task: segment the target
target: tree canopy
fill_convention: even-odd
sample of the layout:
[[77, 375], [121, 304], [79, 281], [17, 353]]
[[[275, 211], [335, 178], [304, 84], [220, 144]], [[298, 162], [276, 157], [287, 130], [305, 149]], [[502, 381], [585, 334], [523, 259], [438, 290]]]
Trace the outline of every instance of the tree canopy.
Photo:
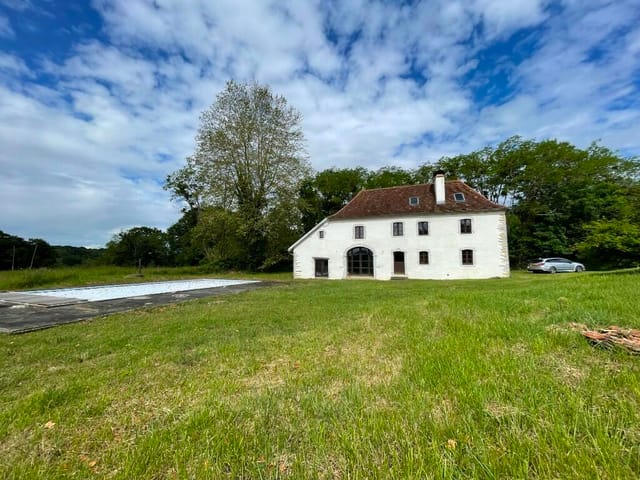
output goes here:
[[[462, 179], [494, 201], [510, 207], [508, 216], [509, 244], [512, 266], [522, 265], [532, 257], [561, 255], [577, 256], [593, 265], [627, 264], [632, 260], [628, 251], [620, 248], [615, 254], [608, 245], [598, 254], [592, 237], [609, 225], [603, 221], [613, 219], [630, 224], [638, 224], [637, 204], [639, 167], [637, 159], [621, 157], [610, 150], [595, 143], [586, 149], [580, 149], [568, 143], [555, 140], [534, 141], [513, 136], [495, 147], [489, 147], [470, 153], [442, 159], [434, 166], [444, 170], [450, 176]], [[608, 235], [616, 235], [616, 229], [608, 228]], [[633, 229], [617, 229], [620, 235]], [[606, 255], [609, 259], [599, 258]]]
[[152, 265], [164, 265], [168, 264], [168, 244], [166, 234], [157, 228], [146, 227], [135, 227], [115, 235], [113, 239], [107, 243], [105, 257], [107, 262], [115, 265], [126, 266], [135, 266], [140, 267]]
[[591, 267], [622, 266], [639, 263], [634, 237], [640, 222], [637, 206], [640, 195], [638, 162], [636, 158], [625, 158], [596, 143], [584, 149], [553, 139], [537, 141], [514, 136], [496, 145], [449, 157], [411, 169], [389, 166], [370, 171], [362, 167], [333, 168], [311, 173], [304, 147], [300, 113], [288, 105], [284, 97], [273, 94], [268, 86], [231, 82], [217, 97], [213, 105], [202, 113], [194, 154], [188, 157], [184, 167], [168, 176], [165, 187], [177, 198], [185, 202], [184, 217], [168, 232], [171, 255], [176, 261], [189, 263], [204, 262], [220, 268], [264, 269], [289, 264], [286, 247], [324, 218], [338, 211], [363, 188], [376, 188], [430, 182], [435, 171], [442, 170], [449, 179], [460, 178], [493, 201], [507, 207], [511, 267], [521, 266], [533, 257], [563, 255], [579, 258]]
[[54, 266], [56, 262], [56, 254], [53, 248], [46, 241], [37, 238], [26, 240], [20, 237], [8, 234], [0, 231], [0, 270], [35, 268]]
[[[234, 245], [241, 246], [242, 251], [237, 254], [235, 267], [251, 269], [267, 268], [287, 259], [285, 244], [296, 237], [300, 216], [295, 199], [301, 181], [310, 171], [307, 160], [301, 123], [301, 114], [287, 103], [283, 96], [273, 94], [270, 88], [256, 83], [247, 84], [230, 81], [211, 107], [201, 114], [195, 153], [188, 158], [185, 166], [167, 178], [166, 187], [178, 198], [182, 198], [192, 210], [198, 208], [199, 222], [208, 223], [211, 236], [208, 240], [201, 238], [206, 232], [201, 228], [200, 241], [211, 245], [208, 251], [208, 260], [214, 263], [229, 258], [219, 238], [235, 238]], [[225, 232], [215, 232], [219, 225], [225, 225]], [[226, 221], [219, 221], [222, 210]]]

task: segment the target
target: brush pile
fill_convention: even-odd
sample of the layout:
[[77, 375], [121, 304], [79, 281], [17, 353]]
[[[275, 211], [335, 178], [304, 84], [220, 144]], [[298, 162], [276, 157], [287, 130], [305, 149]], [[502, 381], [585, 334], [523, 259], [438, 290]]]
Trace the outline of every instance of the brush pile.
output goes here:
[[580, 333], [593, 345], [609, 349], [616, 347], [623, 348], [635, 354], [640, 354], [640, 330], [634, 329], [627, 329], [615, 326], [611, 326], [607, 328], [596, 330], [584, 330]]

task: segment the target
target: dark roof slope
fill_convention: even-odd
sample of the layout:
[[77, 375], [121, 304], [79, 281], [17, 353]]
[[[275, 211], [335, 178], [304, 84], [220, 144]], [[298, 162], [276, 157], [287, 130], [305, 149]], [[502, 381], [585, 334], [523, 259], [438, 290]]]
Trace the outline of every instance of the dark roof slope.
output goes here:
[[[458, 213], [468, 212], [470, 213], [500, 211], [506, 210], [506, 208], [489, 200], [478, 192], [459, 180], [445, 181], [445, 204], [436, 205], [434, 187], [433, 183], [425, 184], [384, 188], [360, 191], [352, 200], [339, 211], [329, 218], [335, 219], [342, 219], [411, 214]], [[454, 199], [455, 192], [464, 194], [465, 201], [458, 202]], [[419, 205], [410, 205], [409, 201], [410, 197], [419, 197]]]

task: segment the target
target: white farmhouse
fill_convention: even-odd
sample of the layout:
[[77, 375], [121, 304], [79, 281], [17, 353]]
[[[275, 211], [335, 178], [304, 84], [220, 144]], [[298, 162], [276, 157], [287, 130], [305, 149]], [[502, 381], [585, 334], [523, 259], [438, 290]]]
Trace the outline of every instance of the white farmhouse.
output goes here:
[[508, 242], [504, 207], [494, 203], [461, 181], [445, 181], [444, 175], [436, 174], [433, 183], [426, 184], [366, 190], [360, 192], [338, 212], [324, 219], [289, 248], [294, 256], [294, 278], [312, 278], [319, 277], [338, 279], [367, 277], [382, 280], [397, 278], [426, 279], [457, 279], [503, 277], [509, 277]]

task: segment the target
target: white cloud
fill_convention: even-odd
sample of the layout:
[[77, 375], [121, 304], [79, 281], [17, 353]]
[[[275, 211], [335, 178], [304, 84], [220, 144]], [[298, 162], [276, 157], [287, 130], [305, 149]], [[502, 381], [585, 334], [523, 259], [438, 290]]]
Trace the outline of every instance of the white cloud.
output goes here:
[[549, 1], [535, 0], [476, 0], [475, 5], [476, 13], [482, 15], [487, 36], [490, 40], [496, 37], [503, 37], [513, 32], [518, 29], [534, 26], [543, 22], [547, 17], [545, 10], [546, 5]]
[[29, 0], [0, 0], [0, 4], [4, 5], [9, 8], [15, 10], [19, 11], [23, 11], [28, 9], [33, 8], [32, 2]]
[[0, 15], [0, 37], [6, 37], [11, 38], [15, 36], [15, 32], [11, 26], [9, 19], [7, 17]]
[[583, 146], [596, 139], [601, 139], [605, 145], [627, 149], [635, 143], [634, 149], [638, 151], [633, 131], [637, 124], [619, 121], [621, 111], [611, 106], [619, 104], [623, 111], [628, 110], [623, 118], [638, 118], [638, 105], [629, 104], [624, 98], [638, 93], [637, 85], [634, 85], [634, 74], [639, 68], [637, 56], [634, 63], [634, 29], [625, 34], [617, 31], [633, 23], [633, 4], [609, 4], [591, 11], [575, 10], [566, 10], [562, 18], [557, 18], [550, 22], [548, 34], [542, 39], [539, 51], [524, 62], [516, 72], [517, 83], [524, 96], [531, 99], [525, 110], [516, 108], [521, 101], [520, 96], [502, 108], [519, 110], [521, 128], [527, 135], [554, 136], [563, 137]]
[[29, 70], [23, 60], [14, 56], [4, 53], [0, 52], [0, 74], [8, 74], [13, 76], [22, 75], [26, 75], [30, 74]]

